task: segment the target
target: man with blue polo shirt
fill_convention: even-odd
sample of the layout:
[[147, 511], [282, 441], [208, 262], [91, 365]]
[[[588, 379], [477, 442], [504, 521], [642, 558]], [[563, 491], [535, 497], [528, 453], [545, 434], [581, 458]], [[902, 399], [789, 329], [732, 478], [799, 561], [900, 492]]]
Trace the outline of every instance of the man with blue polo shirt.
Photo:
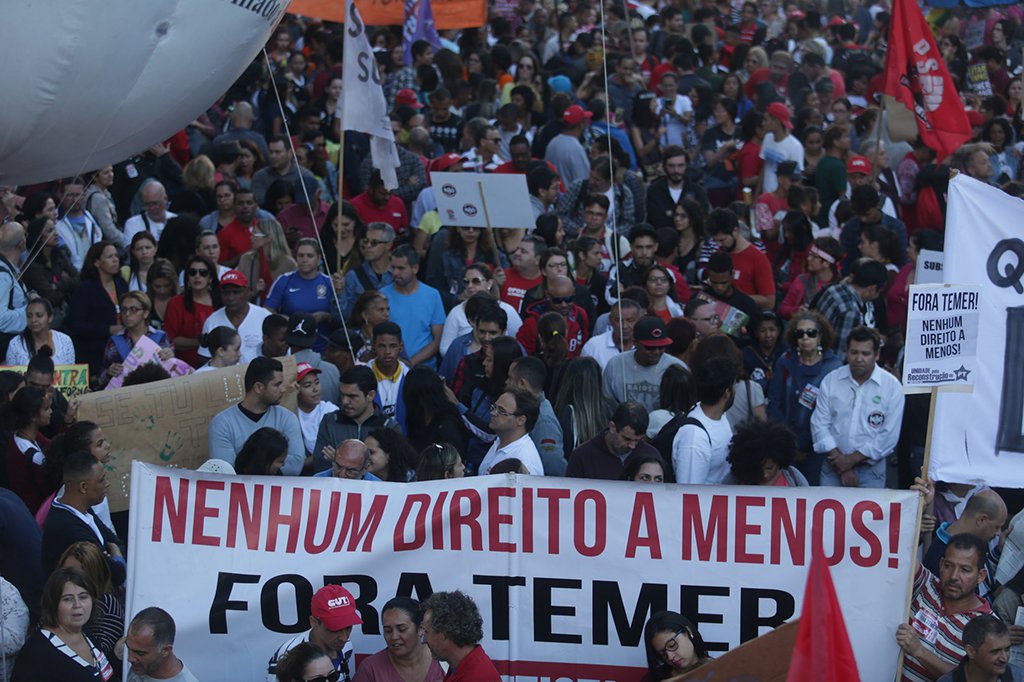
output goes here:
[[417, 280], [420, 258], [419, 254], [411, 245], [401, 245], [391, 254], [390, 269], [393, 282], [381, 290], [390, 303], [390, 319], [402, 328], [405, 347], [411, 367], [421, 364], [436, 368], [436, 359], [446, 317], [439, 291]]

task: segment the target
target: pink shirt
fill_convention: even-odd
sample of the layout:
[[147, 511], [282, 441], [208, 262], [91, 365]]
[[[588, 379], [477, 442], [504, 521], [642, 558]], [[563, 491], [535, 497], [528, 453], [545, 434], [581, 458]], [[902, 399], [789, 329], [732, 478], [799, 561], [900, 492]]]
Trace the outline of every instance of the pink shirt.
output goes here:
[[[391, 662], [386, 650], [382, 650], [359, 663], [355, 682], [404, 682]], [[427, 673], [421, 682], [442, 682], [445, 673], [437, 661], [433, 659]]]

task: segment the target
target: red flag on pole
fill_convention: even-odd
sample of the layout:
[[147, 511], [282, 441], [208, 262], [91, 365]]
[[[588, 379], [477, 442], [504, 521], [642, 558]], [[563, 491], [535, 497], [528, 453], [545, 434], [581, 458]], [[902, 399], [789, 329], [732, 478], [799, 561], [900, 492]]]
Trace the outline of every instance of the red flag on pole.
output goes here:
[[934, 36], [916, 0], [893, 0], [890, 36], [887, 53], [884, 92], [899, 101], [915, 114], [920, 138], [937, 153], [937, 161], [942, 160], [970, 139], [973, 135], [963, 103], [951, 78], [935, 42]]
[[787, 677], [787, 682], [859, 682], [860, 678], [845, 624], [827, 564], [818, 549], [812, 559], [794, 648]]

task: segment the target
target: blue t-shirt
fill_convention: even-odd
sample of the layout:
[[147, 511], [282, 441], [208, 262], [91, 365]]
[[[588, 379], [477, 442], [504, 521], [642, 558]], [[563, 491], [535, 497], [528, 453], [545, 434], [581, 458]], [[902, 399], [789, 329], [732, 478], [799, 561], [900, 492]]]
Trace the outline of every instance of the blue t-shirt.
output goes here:
[[[443, 326], [446, 316], [440, 295], [436, 289], [420, 282], [415, 292], [408, 294], [398, 293], [392, 284], [381, 289], [381, 293], [388, 299], [390, 307], [390, 320], [398, 324], [402, 330], [404, 344], [407, 356], [411, 358], [428, 345], [433, 339], [431, 325]], [[423, 364], [436, 368], [436, 357]]]
[[[265, 303], [265, 307], [278, 311], [287, 316], [297, 312], [313, 313], [330, 311], [334, 307], [331, 280], [327, 275], [320, 273], [313, 279], [304, 279], [296, 270], [281, 275], [275, 279]], [[313, 347], [318, 353], [326, 347], [326, 338], [330, 332], [328, 326], [322, 323], [319, 327], [319, 335]]]

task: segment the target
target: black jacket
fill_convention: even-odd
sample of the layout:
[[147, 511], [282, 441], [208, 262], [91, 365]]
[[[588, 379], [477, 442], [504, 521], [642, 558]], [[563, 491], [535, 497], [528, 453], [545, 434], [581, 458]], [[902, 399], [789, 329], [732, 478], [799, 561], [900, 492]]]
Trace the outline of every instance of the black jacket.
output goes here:
[[[112, 530], [107, 528], [90, 509], [89, 513], [103, 536], [103, 546], [99, 543], [95, 534], [84, 522], [71, 512], [54, 503], [49, 512], [43, 528], [42, 549], [43, 572], [48, 575], [56, 568], [64, 551], [73, 544], [81, 541], [90, 542], [99, 546], [102, 551], [106, 552], [106, 544], [112, 542], [119, 546], [124, 555], [124, 545]], [[115, 587], [124, 585], [126, 577], [126, 568], [124, 562], [107, 557], [107, 562], [111, 572], [112, 581]]]
[[[673, 201], [668, 185], [668, 180], [665, 175], [652, 181], [647, 189], [646, 208], [647, 222], [656, 228], [674, 226], [673, 215], [677, 202]], [[682, 192], [680, 196], [680, 202], [686, 199], [695, 200], [704, 210], [706, 214], [711, 207], [704, 189], [688, 178], [684, 183]]]

